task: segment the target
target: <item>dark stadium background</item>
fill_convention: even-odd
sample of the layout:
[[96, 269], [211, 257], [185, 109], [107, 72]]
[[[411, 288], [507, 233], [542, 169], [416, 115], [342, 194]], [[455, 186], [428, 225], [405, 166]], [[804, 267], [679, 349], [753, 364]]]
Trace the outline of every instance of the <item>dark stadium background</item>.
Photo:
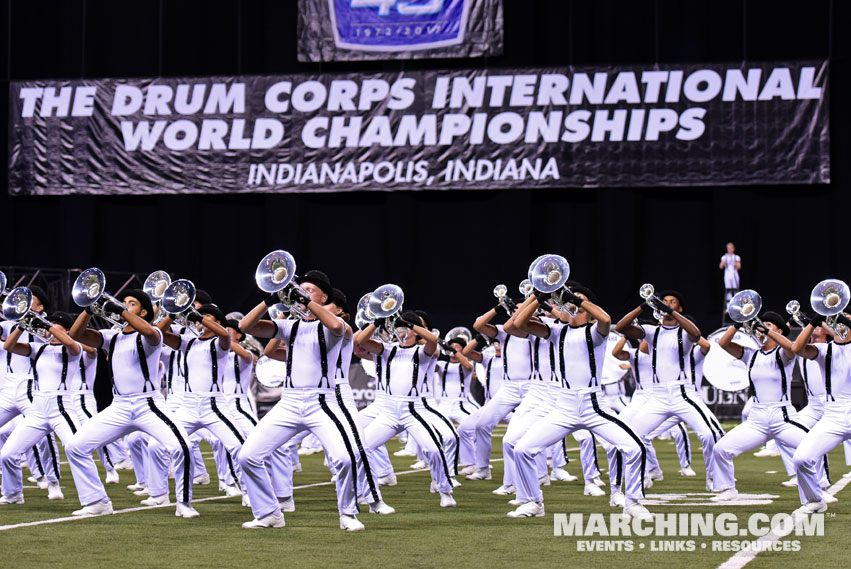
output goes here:
[[[532, 259], [547, 251], [568, 257], [574, 278], [592, 287], [615, 320], [639, 302], [638, 287], [644, 282], [681, 290], [705, 334], [721, 325], [722, 274], [717, 267], [727, 241], [734, 241], [743, 259], [742, 284], [761, 291], [768, 307], [779, 311], [794, 296], [806, 304], [814, 283], [830, 275], [851, 281], [846, 242], [849, 195], [849, 64], [851, 4], [844, 2], [744, 1], [680, 2], [674, 0], [505, 2], [505, 55], [493, 58], [369, 63], [306, 64], [296, 61], [296, 0], [207, 0], [155, 1], [73, 0], [34, 2], [4, 0], [0, 25], [6, 34], [0, 66], [2, 107], [8, 110], [9, 80], [26, 79], [167, 76], [315, 72], [622, 63], [730, 62], [830, 58], [831, 185], [647, 189], [585, 189], [363, 193], [304, 195], [113, 197], [8, 197], [5, 163], [0, 192], [0, 266], [67, 268], [97, 266], [110, 272], [109, 288], [115, 290], [130, 271], [144, 274], [162, 268], [194, 281], [227, 310], [246, 310], [262, 297], [252, 281], [256, 262], [271, 249], [284, 248], [294, 253], [300, 272], [320, 267], [354, 300], [381, 283], [394, 282], [405, 288], [408, 307], [428, 309], [440, 329], [472, 324], [474, 317], [494, 304], [492, 286], [505, 281], [514, 292]], [[0, 147], [8, 156], [5, 136]]]

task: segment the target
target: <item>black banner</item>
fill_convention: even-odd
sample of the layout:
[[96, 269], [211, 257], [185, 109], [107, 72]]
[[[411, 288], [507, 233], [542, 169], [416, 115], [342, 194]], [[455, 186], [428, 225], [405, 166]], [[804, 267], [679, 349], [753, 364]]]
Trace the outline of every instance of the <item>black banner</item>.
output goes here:
[[10, 88], [10, 194], [107, 194], [380, 191], [393, 190], [672, 186], [828, 183], [830, 178], [827, 62], [762, 64], [436, 71], [395, 73], [13, 82]]
[[501, 55], [503, 48], [503, 29], [502, 0], [299, 0], [298, 45], [298, 60], [308, 62], [357, 60], [372, 60], [462, 57], [479, 57]]

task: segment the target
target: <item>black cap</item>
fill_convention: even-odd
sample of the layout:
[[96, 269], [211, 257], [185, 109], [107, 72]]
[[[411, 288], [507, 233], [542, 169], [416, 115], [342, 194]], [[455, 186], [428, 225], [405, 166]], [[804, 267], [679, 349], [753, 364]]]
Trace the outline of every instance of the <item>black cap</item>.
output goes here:
[[330, 301], [340, 308], [341, 308], [344, 313], [350, 313], [349, 307], [346, 296], [341, 290], [336, 288], [332, 288], [332, 293], [330, 296]]
[[50, 301], [45, 291], [40, 287], [36, 285], [28, 287], [33, 296], [37, 297], [44, 307], [43, 313], [48, 313], [50, 309]]
[[403, 319], [407, 321], [415, 324], [420, 326], [421, 319], [420, 315], [416, 311], [410, 310], [405, 310], [400, 315]]
[[330, 280], [324, 272], [317, 270], [311, 270], [306, 272], [303, 276], [297, 278], [297, 283], [300, 285], [306, 282], [309, 282], [319, 287], [322, 292], [326, 294], [330, 300], [333, 293], [333, 289], [331, 285]]
[[224, 314], [220, 308], [214, 304], [205, 304], [199, 308], [197, 311], [203, 315], [209, 314], [213, 316], [221, 325], [225, 325], [227, 320]]
[[154, 310], [152, 302], [149, 296], [141, 289], [125, 289], [121, 294], [120, 301], [129, 296], [135, 298], [147, 313], [143, 318], [148, 322], [152, 322], [154, 318]]
[[598, 304], [597, 298], [591, 289], [580, 284], [578, 284], [570, 288], [575, 293], [580, 293], [587, 297], [588, 300], [595, 305]]
[[675, 297], [678, 301], [682, 310], [685, 310], [683, 296], [680, 292], [672, 289], [667, 289], [669, 290], [664, 290], [655, 295], [659, 298], [663, 300], [666, 296], [670, 296]]
[[464, 339], [460, 337], [456, 337], [456, 338], [451, 339], [446, 343], [450, 345], [454, 343], [461, 345], [462, 349], [466, 347], [467, 343]]
[[763, 313], [760, 317], [763, 322], [770, 322], [776, 325], [780, 329], [783, 336], [788, 336], [790, 329], [788, 325], [780, 314], [776, 312], [772, 311], [768, 311]]
[[239, 324], [237, 320], [228, 318], [224, 323], [225, 327], [234, 329], [238, 332], [240, 341], [246, 337], [245, 333], [239, 328]]
[[424, 328], [431, 330], [432, 327], [430, 318], [427, 312], [423, 310], [414, 310], [413, 312], [417, 315], [423, 320], [424, 324]]
[[67, 330], [70, 330], [74, 323], [75, 319], [72, 315], [66, 312], [56, 311], [49, 316], [49, 321], [60, 325]]
[[212, 304], [212, 299], [210, 295], [207, 291], [200, 289], [196, 289], [195, 303], [196, 301], [202, 305]]

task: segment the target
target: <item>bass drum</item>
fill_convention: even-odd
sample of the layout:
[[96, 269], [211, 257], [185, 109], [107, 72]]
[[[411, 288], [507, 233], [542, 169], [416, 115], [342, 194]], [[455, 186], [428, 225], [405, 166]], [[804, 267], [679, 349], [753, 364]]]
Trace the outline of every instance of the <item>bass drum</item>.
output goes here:
[[269, 388], [278, 388], [283, 386], [286, 376], [286, 362], [275, 360], [265, 356], [261, 356], [258, 360], [255, 366], [255, 376], [258, 382], [262, 385]]
[[[734, 357], [718, 345], [718, 341], [728, 328], [723, 327], [710, 334], [707, 338], [711, 347], [704, 360], [703, 374], [707, 381], [717, 389], [722, 391], [737, 392], [749, 388], [748, 371], [746, 363]], [[759, 344], [750, 336], [738, 330], [733, 339], [734, 343], [759, 350]]]

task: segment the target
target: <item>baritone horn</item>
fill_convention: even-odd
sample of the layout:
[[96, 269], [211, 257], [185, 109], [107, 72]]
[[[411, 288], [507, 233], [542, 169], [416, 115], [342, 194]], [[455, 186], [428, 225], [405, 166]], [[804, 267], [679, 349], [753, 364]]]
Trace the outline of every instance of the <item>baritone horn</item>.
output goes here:
[[[52, 335], [48, 331], [51, 325], [44, 316], [32, 310], [32, 293], [27, 287], [19, 287], [8, 292], [2, 304], [2, 311], [3, 317], [7, 320], [17, 322], [20, 328], [47, 341]], [[39, 321], [39, 325], [34, 324]]]
[[498, 304], [504, 308], [509, 316], [513, 313], [516, 307], [515, 303], [508, 295], [508, 289], [506, 285], [502, 284], [498, 284], [493, 290], [493, 294], [498, 300]]
[[150, 298], [156, 310], [156, 316], [152, 323], [155, 325], [164, 319], [166, 315], [162, 307], [162, 299], [165, 292], [172, 280], [168, 273], [162, 270], [158, 270], [151, 273], [146, 279], [143, 286], [143, 290]]
[[545, 293], [552, 293], [551, 302], [558, 309], [567, 313], [573, 318], [577, 315], [579, 308], [573, 304], [562, 299], [563, 292], [573, 293], [565, 284], [569, 278], [570, 270], [569, 264], [565, 258], [559, 255], [549, 254], [538, 257], [531, 265], [527, 274], [533, 288]]
[[652, 308], [654, 318], [661, 326], [664, 315], [653, 303], [653, 299], [660, 300], [655, 295], [655, 289], [653, 285], [649, 283], [645, 283], [640, 287], [639, 292], [640, 297], [644, 300], [646, 304]]
[[118, 327], [124, 328], [127, 324], [120, 315], [114, 314], [105, 310], [105, 306], [109, 301], [125, 309], [125, 305], [117, 299], [106, 292], [105, 274], [99, 268], [89, 268], [81, 273], [76, 279], [72, 289], [72, 297], [75, 303], [82, 308], [90, 308], [91, 312]]
[[743, 324], [741, 330], [754, 338], [760, 345], [764, 345], [767, 338], [766, 334], [759, 332], [754, 329], [758, 326], [765, 328], [763, 322], [759, 319], [758, 314], [762, 307], [762, 302], [761, 297], [755, 290], [747, 289], [738, 293], [731, 299], [727, 309], [729, 315], [733, 321]]
[[275, 250], [265, 256], [258, 265], [255, 272], [255, 280], [258, 287], [266, 293], [277, 293], [282, 303], [287, 306], [290, 314], [294, 314], [303, 319], [310, 314], [307, 307], [291, 297], [292, 293], [298, 289], [306, 298], [310, 296], [294, 282], [296, 276], [296, 264], [294, 258], [289, 252], [282, 250]]
[[795, 323], [802, 327], [806, 326], [802, 318], [802, 312], [800, 308], [800, 302], [793, 299], [788, 302], [785, 308], [787, 312]]
[[837, 279], [826, 279], [817, 284], [812, 291], [810, 301], [814, 311], [825, 317], [825, 325], [833, 331], [841, 340], [845, 340], [849, 331], [847, 326], [839, 322], [839, 318], [851, 299], [851, 291], [846, 283]]
[[176, 324], [189, 330], [196, 336], [200, 336], [200, 332], [197, 328], [190, 320], [190, 316], [199, 321], [204, 317], [195, 309], [194, 305], [196, 294], [196, 287], [191, 281], [184, 279], [179, 279], [174, 281], [165, 289], [162, 299], [162, 307], [173, 319]]
[[371, 294], [367, 305], [367, 309], [376, 319], [380, 318], [385, 319], [382, 327], [388, 336], [393, 336], [401, 343], [405, 342], [396, 329], [395, 322], [402, 309], [404, 301], [404, 293], [401, 288], [394, 284], [386, 284], [378, 288]]

